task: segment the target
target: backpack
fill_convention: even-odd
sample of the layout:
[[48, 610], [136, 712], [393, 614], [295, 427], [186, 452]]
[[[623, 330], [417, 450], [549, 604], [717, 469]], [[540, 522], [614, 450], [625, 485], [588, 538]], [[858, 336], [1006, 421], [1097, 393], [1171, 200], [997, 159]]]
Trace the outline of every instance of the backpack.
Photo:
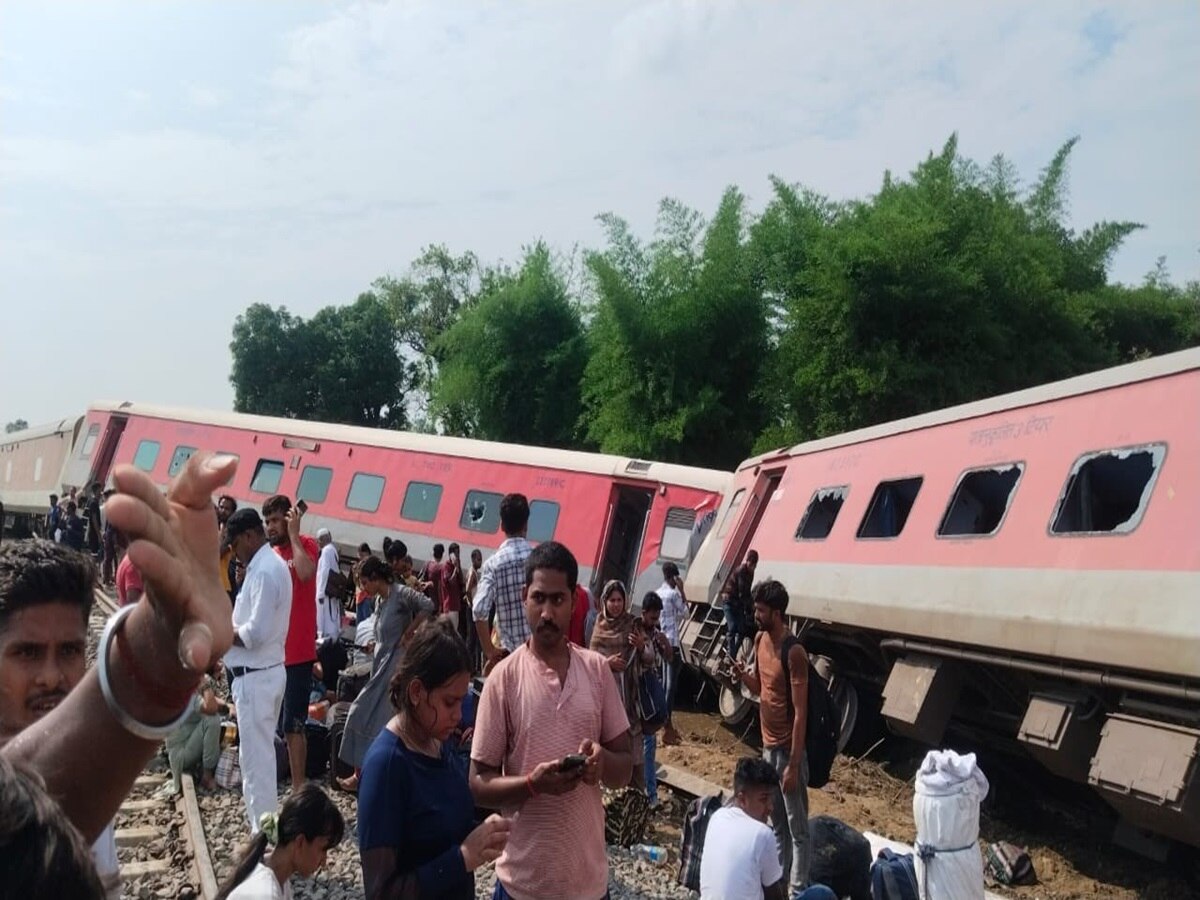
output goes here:
[[871, 891], [873, 900], [919, 900], [920, 894], [916, 878], [914, 858], [911, 853], [900, 855], [887, 848], [880, 850], [876, 860], [871, 867]]
[[[828, 782], [834, 760], [838, 752], [839, 724], [835, 705], [829, 692], [828, 684], [809, 661], [808, 665], [807, 710], [805, 744], [808, 768], [808, 787], [821, 788]], [[781, 662], [785, 682], [788, 686], [787, 699], [789, 718], [795, 714], [791, 698], [789, 656], [792, 646], [803, 646], [799, 638], [790, 634], [784, 639], [781, 649]]]
[[680, 867], [677, 876], [677, 884], [696, 892], [700, 891], [700, 871], [706, 833], [711, 816], [724, 805], [724, 794], [720, 793], [694, 799], [688, 805], [683, 822], [680, 855]]
[[984, 855], [985, 873], [996, 882], [1003, 885], [1025, 885], [1037, 883], [1037, 878], [1027, 849], [1001, 841], [989, 844]]

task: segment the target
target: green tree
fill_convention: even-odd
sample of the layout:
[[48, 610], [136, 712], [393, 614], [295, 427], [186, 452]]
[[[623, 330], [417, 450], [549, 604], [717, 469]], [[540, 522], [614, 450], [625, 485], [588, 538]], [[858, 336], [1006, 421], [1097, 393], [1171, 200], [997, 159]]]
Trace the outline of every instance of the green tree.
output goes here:
[[400, 355], [390, 307], [373, 294], [363, 294], [353, 305], [323, 308], [308, 322], [282, 308], [273, 309], [265, 304], [254, 304], [234, 322], [232, 345], [235, 411], [376, 427], [403, 427], [407, 421], [405, 399], [415, 375]]
[[606, 452], [729, 468], [745, 457], [767, 418], [758, 384], [769, 349], [766, 304], [748, 247], [743, 195], [732, 187], [725, 192], [713, 220], [707, 224], [698, 213], [670, 199], [661, 202], [655, 238], [648, 246], [638, 241], [624, 221], [612, 215], [601, 216], [608, 238], [607, 249], [586, 256], [596, 298], [589, 333], [590, 354], [583, 381], [584, 425], [588, 439]]
[[21, 431], [28, 428], [28, 421], [19, 418], [7, 423], [5, 427], [5, 433], [9, 434]]
[[238, 412], [299, 418], [307, 417], [312, 407], [311, 360], [304, 345], [306, 336], [301, 319], [291, 314], [283, 307], [273, 308], [259, 302], [250, 306], [235, 321], [230, 348], [233, 362], [230, 380], [235, 389], [234, 410]]
[[391, 313], [393, 329], [405, 360], [411, 367], [413, 397], [411, 404], [427, 409], [438, 367], [437, 348], [439, 339], [458, 319], [462, 311], [474, 303], [481, 288], [482, 273], [477, 257], [469, 251], [455, 257], [444, 245], [431, 245], [422, 251], [402, 277], [384, 276], [374, 282], [369, 293], [384, 302]]
[[1065, 227], [1067, 161], [1075, 141], [1066, 143], [1023, 198], [1010, 165], [999, 156], [985, 169], [959, 156], [955, 138], [918, 166], [906, 181], [886, 176], [879, 192], [869, 200], [847, 203], [832, 210], [777, 182], [775, 195], [755, 234], [761, 257], [775, 264], [764, 268], [769, 294], [777, 298], [782, 311], [777, 368], [771, 381], [782, 416], [774, 431], [796, 439], [842, 431], [1060, 378], [1105, 365], [1114, 358], [1071, 298], [1106, 285], [1108, 261], [1135, 223], [1101, 223], [1077, 235]]
[[576, 444], [575, 431], [580, 409], [579, 384], [586, 358], [580, 313], [567, 294], [565, 274], [543, 242], [527, 249], [518, 270], [497, 269], [484, 274], [482, 292], [437, 341], [432, 351], [440, 363], [433, 389], [433, 410], [440, 419], [453, 424], [455, 432], [484, 439], [568, 448]]

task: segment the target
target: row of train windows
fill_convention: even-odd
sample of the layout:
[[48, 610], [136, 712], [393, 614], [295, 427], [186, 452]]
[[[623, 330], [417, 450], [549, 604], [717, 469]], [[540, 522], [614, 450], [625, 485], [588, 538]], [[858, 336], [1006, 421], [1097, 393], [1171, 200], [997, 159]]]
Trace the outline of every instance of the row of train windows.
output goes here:
[[[1059, 535], [1133, 532], [1141, 520], [1166, 450], [1166, 444], [1153, 444], [1084, 454], [1072, 465], [1050, 522], [1049, 533]], [[961, 474], [935, 534], [940, 538], [995, 536], [1001, 527], [1026, 467], [1021, 461], [965, 471]], [[855, 534], [860, 539], [892, 538], [900, 535], [921, 488], [923, 475], [879, 482]], [[823, 540], [831, 533], [849, 491], [848, 484], [816, 489], [794, 534], [795, 540]], [[725, 522], [731, 522], [742, 497], [735, 495]]]
[[[503, 496], [496, 492], [472, 489], [467, 492], [458, 524], [465, 530], [491, 534], [498, 530], [500, 523], [499, 507]], [[696, 517], [695, 510], [683, 507], [668, 508], [661, 541], [660, 556], [673, 559], [685, 559], [688, 552]], [[443, 485], [431, 482], [409, 481], [400, 509], [400, 517], [415, 522], [432, 523], [436, 518], [443, 492]], [[353, 477], [345, 502], [346, 508], [372, 513], [378, 511], [386, 482], [384, 476], [358, 471]], [[536, 499], [531, 501], [527, 535], [529, 541], [540, 542], [551, 540], [555, 533], [560, 510], [559, 503]], [[302, 470], [295, 499], [320, 504], [326, 501], [334, 472], [328, 467], [309, 465]], [[260, 459], [257, 464], [250, 486], [251, 491], [266, 495], [277, 493], [285, 468], [283, 461]], [[136, 449], [133, 464], [146, 471], [153, 471], [161, 449], [158, 441], [142, 440]], [[168, 467], [168, 476], [174, 477], [198, 448], [177, 446]]]
[[[503, 496], [499, 493], [473, 489], [468, 491], [460, 518], [460, 526], [466, 530], [482, 533], [496, 533], [500, 524], [499, 506]], [[400, 513], [402, 518], [427, 523], [435, 521], [444, 486], [434, 483], [411, 481], [407, 486]], [[358, 471], [353, 477], [345, 501], [347, 509], [373, 513], [378, 511], [386, 483], [385, 476]], [[326, 502], [334, 471], [327, 467], [309, 465], [302, 470], [295, 499], [317, 504]], [[532, 500], [527, 535], [532, 542], [551, 540], [556, 529], [560, 506], [557, 502]], [[249, 487], [252, 492], [268, 495], [277, 493], [285, 468], [283, 461], [262, 459], [258, 462]], [[135, 453], [133, 464], [146, 471], [153, 471], [161, 448], [157, 441], [141, 440]], [[180, 445], [175, 450], [168, 468], [168, 477], [174, 477], [198, 449]]]

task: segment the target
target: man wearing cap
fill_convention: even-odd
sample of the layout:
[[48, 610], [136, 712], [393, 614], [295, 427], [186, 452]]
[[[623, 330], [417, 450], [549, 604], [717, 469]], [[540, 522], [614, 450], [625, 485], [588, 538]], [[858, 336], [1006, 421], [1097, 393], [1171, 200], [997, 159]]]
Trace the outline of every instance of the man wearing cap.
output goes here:
[[274, 737], [285, 688], [284, 652], [292, 601], [292, 585], [289, 567], [270, 547], [261, 516], [252, 507], [234, 511], [225, 524], [225, 540], [246, 570], [233, 615], [233, 645], [223, 658], [233, 680], [232, 693], [237, 709], [243, 796], [252, 834], [258, 832], [261, 814], [277, 812], [276, 771]]
[[319, 641], [327, 638], [336, 640], [340, 636], [341, 624], [341, 608], [340, 601], [327, 595], [328, 580], [331, 573], [339, 571], [339, 559], [337, 549], [332, 542], [332, 536], [328, 529], [320, 528], [317, 533], [317, 541], [320, 548], [317, 566], [316, 600], [317, 608], [317, 631]]

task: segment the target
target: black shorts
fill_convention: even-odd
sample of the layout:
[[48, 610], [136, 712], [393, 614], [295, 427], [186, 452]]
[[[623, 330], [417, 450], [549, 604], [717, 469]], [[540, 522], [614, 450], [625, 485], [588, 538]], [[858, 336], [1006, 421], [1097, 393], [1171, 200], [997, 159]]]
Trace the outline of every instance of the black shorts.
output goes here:
[[288, 733], [303, 733], [308, 714], [312, 681], [312, 661], [286, 666], [286, 681], [281, 713], [283, 732]]

